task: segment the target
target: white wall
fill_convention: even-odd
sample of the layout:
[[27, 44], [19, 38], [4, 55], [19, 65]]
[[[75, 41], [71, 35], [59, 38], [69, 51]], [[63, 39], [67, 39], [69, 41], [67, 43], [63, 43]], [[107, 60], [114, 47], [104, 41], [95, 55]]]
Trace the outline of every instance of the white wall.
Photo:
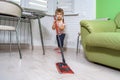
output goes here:
[[[65, 16], [66, 31], [66, 35], [65, 46], [69, 48], [76, 48], [77, 40], [78, 32], [80, 32], [80, 24], [79, 24], [82, 19], [95, 19], [96, 15], [96, 0], [75, 0], [75, 6], [74, 4], [75, 10], [75, 12], [80, 14], [78, 15], [80, 16]], [[42, 17], [41, 22], [43, 31], [44, 43], [45, 46], [57, 46], [56, 41], [55, 30], [54, 32], [51, 28], [53, 21], [53, 17], [49, 16], [47, 16], [43, 18]], [[40, 46], [41, 44], [40, 40], [39, 31], [38, 24], [36, 20], [34, 20], [32, 26], [33, 24], [33, 34], [34, 46]], [[53, 0], [51, 0], [51, 2], [48, 7], [51, 10], [49, 11], [51, 14], [54, 9], [55, 4], [51, 3], [53, 2]], [[51, 4], [51, 7], [50, 5]]]

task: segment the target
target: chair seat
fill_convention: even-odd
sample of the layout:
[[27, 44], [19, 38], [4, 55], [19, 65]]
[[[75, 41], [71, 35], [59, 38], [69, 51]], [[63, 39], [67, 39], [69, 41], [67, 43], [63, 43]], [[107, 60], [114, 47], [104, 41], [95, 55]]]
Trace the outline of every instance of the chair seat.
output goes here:
[[11, 31], [16, 29], [16, 28], [12, 26], [0, 25], [0, 30], [6, 30]]
[[106, 33], [104, 32], [102, 33], [93, 33], [86, 37], [86, 44], [87, 46], [100, 47], [108, 48], [118, 50], [120, 50], [120, 33], [116, 32], [110, 32]]

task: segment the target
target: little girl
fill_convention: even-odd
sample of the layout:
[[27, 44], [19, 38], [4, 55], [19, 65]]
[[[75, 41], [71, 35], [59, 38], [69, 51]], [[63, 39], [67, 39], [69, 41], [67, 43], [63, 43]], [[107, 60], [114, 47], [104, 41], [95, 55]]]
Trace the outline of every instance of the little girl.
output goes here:
[[[65, 35], [64, 31], [65, 27], [64, 20], [63, 19], [64, 13], [63, 9], [59, 8], [57, 8], [55, 12], [55, 18], [56, 18], [53, 24], [52, 29], [55, 30], [56, 30], [56, 24], [58, 28], [57, 29], [56, 33], [56, 37], [58, 45], [58, 46], [59, 47], [54, 50], [58, 50], [58, 53], [60, 53], [60, 45], [61, 42], [61, 46], [63, 49]], [[60, 38], [60, 42], [59, 44], [59, 37]]]

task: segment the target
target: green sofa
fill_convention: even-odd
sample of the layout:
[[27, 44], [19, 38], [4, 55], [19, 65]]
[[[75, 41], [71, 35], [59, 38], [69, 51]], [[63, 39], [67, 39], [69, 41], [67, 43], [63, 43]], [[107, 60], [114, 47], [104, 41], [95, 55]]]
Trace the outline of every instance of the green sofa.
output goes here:
[[81, 30], [81, 39], [83, 48], [85, 55], [88, 60], [93, 62], [98, 63], [109, 66], [115, 68], [120, 69], [120, 12], [115, 18], [114, 20], [105, 20], [107, 21], [103, 20], [83, 20], [80, 22]]

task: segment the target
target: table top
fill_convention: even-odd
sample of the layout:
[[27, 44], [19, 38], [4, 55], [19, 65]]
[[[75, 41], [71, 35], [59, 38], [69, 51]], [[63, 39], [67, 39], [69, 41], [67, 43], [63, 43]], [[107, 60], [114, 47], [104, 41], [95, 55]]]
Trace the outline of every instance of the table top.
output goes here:
[[44, 11], [37, 10], [29, 8], [23, 8], [22, 18], [23, 17], [28, 17], [26, 18], [36, 19], [39, 15], [40, 18], [45, 16], [46, 14], [46, 12]]

